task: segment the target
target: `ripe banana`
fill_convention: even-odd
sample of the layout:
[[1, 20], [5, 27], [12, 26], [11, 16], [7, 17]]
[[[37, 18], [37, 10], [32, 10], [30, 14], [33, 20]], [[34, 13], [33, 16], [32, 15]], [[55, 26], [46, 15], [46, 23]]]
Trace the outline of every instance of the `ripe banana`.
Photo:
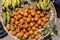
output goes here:
[[40, 9], [45, 10], [49, 10], [51, 7], [51, 1], [49, 0], [39, 0], [38, 4], [37, 2], [37, 7]]
[[10, 21], [10, 17], [11, 11], [9, 10], [6, 11], [7, 17], [7, 21], [9, 24]]
[[6, 8], [8, 8], [10, 4], [9, 1], [10, 0], [6, 0], [4, 6]]
[[50, 3], [46, 9], [47, 11], [51, 6], [51, 5]]
[[15, 8], [17, 5], [19, 7], [21, 3], [22, 0], [2, 0], [2, 4], [4, 7], [8, 9], [9, 7], [12, 8], [10, 7]]
[[37, 6], [40, 10], [41, 8], [41, 7], [39, 3], [37, 3]]
[[9, 0], [9, 6], [11, 6], [11, 0]]
[[7, 16], [5, 12], [3, 12], [3, 20], [4, 24], [6, 24], [7, 18]]
[[17, 0], [12, 0], [12, 6], [10, 7], [14, 8], [15, 8], [15, 7], [17, 4]]
[[4, 6], [6, 0], [2, 0], [2, 5]]
[[17, 2], [17, 3], [18, 8], [20, 4], [20, 0], [16, 0]]

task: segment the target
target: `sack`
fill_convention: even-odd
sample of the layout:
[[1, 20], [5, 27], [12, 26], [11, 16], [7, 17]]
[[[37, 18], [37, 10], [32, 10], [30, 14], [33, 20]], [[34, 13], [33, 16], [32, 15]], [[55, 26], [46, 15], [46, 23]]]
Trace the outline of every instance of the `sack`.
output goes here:
[[60, 0], [52, 0], [52, 2], [56, 5], [60, 6]]

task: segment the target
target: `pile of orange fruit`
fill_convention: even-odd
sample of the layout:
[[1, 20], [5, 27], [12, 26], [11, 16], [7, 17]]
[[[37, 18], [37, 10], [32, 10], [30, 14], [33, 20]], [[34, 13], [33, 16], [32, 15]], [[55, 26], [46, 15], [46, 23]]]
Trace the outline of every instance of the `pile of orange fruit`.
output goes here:
[[50, 19], [50, 15], [49, 12], [45, 11], [42, 11], [38, 9], [36, 9], [32, 6], [28, 6], [30, 7], [19, 8], [15, 8], [15, 10], [12, 14], [11, 12], [11, 20], [12, 26], [8, 26], [7, 24], [6, 29], [9, 31], [11, 31], [11, 33], [13, 36], [17, 36], [18, 38], [22, 37], [22, 40], [24, 40], [28, 38], [28, 36], [31, 36], [32, 40], [34, 37], [36, 40], [40, 39], [39, 38], [38, 34], [42, 34], [42, 30], [41, 29], [38, 33], [37, 30], [39, 29], [46, 28], [46, 24], [49, 20]]

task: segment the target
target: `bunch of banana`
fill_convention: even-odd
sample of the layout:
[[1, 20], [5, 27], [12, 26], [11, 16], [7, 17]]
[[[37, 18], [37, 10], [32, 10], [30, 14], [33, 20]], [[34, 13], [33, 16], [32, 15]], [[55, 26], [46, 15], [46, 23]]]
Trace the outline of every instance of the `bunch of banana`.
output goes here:
[[9, 10], [5, 11], [7, 12], [3, 12], [3, 16], [4, 24], [11, 22], [10, 21], [10, 17], [11, 11]]
[[11, 12], [9, 9], [7, 12], [6, 10], [7, 17], [7, 21], [9, 24], [10, 20], [10, 16]]
[[5, 8], [9, 8], [10, 5], [11, 7], [11, 0], [2, 0], [2, 4]]
[[12, 0], [11, 3], [12, 1], [12, 6], [11, 7], [15, 8], [15, 7], [17, 4], [17, 0]]
[[4, 6], [6, 0], [2, 0], [2, 5]]
[[15, 8], [15, 7], [20, 5], [22, 0], [2, 0], [2, 4], [5, 8], [9, 8], [10, 7]]
[[45, 10], [49, 10], [51, 7], [51, 1], [49, 0], [39, 0], [37, 3], [37, 7], [40, 9]]
[[22, 0], [16, 0], [17, 2], [17, 6], [19, 7], [21, 3]]

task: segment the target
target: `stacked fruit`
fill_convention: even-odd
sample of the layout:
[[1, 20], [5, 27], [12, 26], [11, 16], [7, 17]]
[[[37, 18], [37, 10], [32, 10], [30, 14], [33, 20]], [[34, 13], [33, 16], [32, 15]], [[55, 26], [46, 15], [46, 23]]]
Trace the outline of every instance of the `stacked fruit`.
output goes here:
[[15, 8], [17, 5], [19, 7], [21, 3], [21, 0], [2, 0], [2, 5], [6, 8], [10, 8], [8, 7], [12, 8]]
[[10, 23], [10, 17], [11, 11], [9, 10], [5, 11], [7, 12], [3, 12], [3, 18], [4, 24], [9, 23]]
[[51, 7], [51, 1], [49, 0], [38, 0], [40, 1], [36, 0], [37, 4], [37, 7], [40, 9], [45, 10], [49, 10]]
[[[6, 28], [9, 31], [9, 30], [12, 31], [11, 33], [12, 33], [13, 36], [17, 36], [18, 38], [22, 38], [22, 40], [26, 40], [30, 36], [32, 39], [35, 38], [37, 40], [39, 39], [39, 35], [38, 34], [42, 34], [43, 31], [38, 29], [40, 29], [44, 28], [45, 29], [46, 28], [46, 22], [48, 22], [50, 17], [49, 13], [47, 11], [41, 11], [37, 9], [34, 9], [34, 7], [33, 6], [26, 7], [21, 9], [20, 8], [17, 8], [15, 9], [15, 12], [12, 13], [11, 15], [11, 24], [12, 24], [12, 26], [6, 26]], [[38, 30], [39, 30], [39, 31]]]

